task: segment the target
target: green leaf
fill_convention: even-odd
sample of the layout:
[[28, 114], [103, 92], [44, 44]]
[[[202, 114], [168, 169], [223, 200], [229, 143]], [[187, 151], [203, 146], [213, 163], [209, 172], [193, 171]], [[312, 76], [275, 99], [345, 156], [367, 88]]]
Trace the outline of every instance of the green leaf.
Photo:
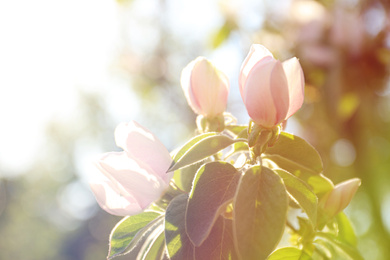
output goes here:
[[[334, 186], [332, 181], [326, 177], [321, 174], [317, 175], [309, 176], [305, 179], [307, 183], [313, 188], [313, 192], [316, 194], [323, 194], [327, 192], [332, 190]], [[300, 179], [304, 179], [305, 178], [300, 177]]]
[[340, 213], [336, 215], [336, 219], [338, 226], [338, 234], [337, 238], [346, 243], [352, 246], [356, 246], [357, 244], [357, 238], [355, 232], [351, 223], [347, 216], [346, 216], [344, 212], [340, 212]]
[[174, 164], [174, 162], [178, 161], [178, 159], [182, 157], [187, 151], [188, 150], [198, 142], [204, 139], [205, 138], [218, 135], [219, 134], [214, 132], [211, 132], [202, 134], [199, 135], [194, 137], [181, 147], [174, 155], [172, 164]]
[[249, 154], [250, 150], [248, 144], [245, 142], [236, 142], [238, 143], [234, 143], [231, 150], [226, 154], [225, 159], [228, 158], [233, 155], [237, 153], [244, 152], [248, 152]]
[[177, 196], [183, 194], [183, 191], [178, 188], [173, 182], [170, 182], [169, 186], [165, 190], [159, 199], [154, 202], [150, 207], [149, 205], [149, 209], [156, 211], [162, 212], [162, 214], [164, 213], [171, 200]]
[[150, 247], [142, 258], [142, 260], [159, 260], [163, 258], [163, 256], [165, 248], [165, 237], [164, 230], [163, 228], [160, 234], [160, 235], [153, 237], [155, 238], [152, 242]]
[[[225, 130], [231, 133], [236, 136], [240, 135], [238, 134], [244, 135], [241, 133], [246, 132], [247, 134], [247, 127], [249, 126], [245, 125], [227, 125], [226, 127], [225, 125]], [[241, 137], [245, 138], [244, 136]]]
[[306, 174], [315, 175], [320, 174], [323, 170], [323, 166], [322, 161], [320, 156], [314, 147], [301, 138], [285, 132], [282, 132], [276, 142], [272, 147], [268, 147], [265, 153], [265, 157], [270, 159], [275, 162], [278, 166], [299, 177], [299, 174], [306, 173]]
[[202, 166], [196, 174], [191, 192], [188, 201], [186, 213], [186, 230], [189, 237], [195, 246], [200, 246], [209, 234], [214, 223], [220, 214], [233, 199], [241, 174], [231, 164], [223, 162], [212, 162]]
[[[335, 259], [332, 256], [333, 253], [330, 251], [334, 251], [333, 246], [331, 246], [327, 241], [317, 239], [313, 241], [314, 249], [313, 253], [313, 257], [318, 257], [313, 259], [322, 259], [326, 260]], [[330, 247], [332, 248], [329, 248]]]
[[168, 171], [173, 171], [192, 164], [202, 160], [210, 156], [215, 154], [221, 150], [236, 142], [241, 142], [241, 139], [232, 139], [227, 136], [213, 133], [209, 133], [196, 137], [196, 140], [193, 139], [183, 146], [180, 150], [175, 156], [173, 161]]
[[166, 246], [169, 256], [171, 260], [185, 260], [183, 259], [194, 260], [194, 247], [187, 235], [185, 228], [185, 211], [186, 211], [188, 195], [187, 194], [183, 194], [174, 198], [167, 207], [165, 219], [165, 234]]
[[[162, 254], [161, 250], [165, 249], [163, 248], [156, 248], [156, 246], [159, 247], [158, 241], [155, 241], [162, 235], [160, 234], [164, 234], [164, 220], [163, 216], [160, 216], [159, 219], [158, 224], [154, 229], [150, 229], [142, 235], [142, 236], [135, 246], [126, 256], [127, 259], [140, 259], [145, 260], [149, 253], [153, 256], [153, 255], [157, 255], [159, 250], [160, 252], [160, 258], [154, 258], [152, 259], [154, 260], [161, 259], [163, 255]], [[157, 252], [155, 251], [158, 250]]]
[[323, 167], [321, 158], [315, 148], [301, 138], [288, 133], [282, 132], [280, 135], [278, 140], [272, 147], [268, 147], [262, 157], [269, 160], [279, 168], [281, 168], [293, 174], [311, 186], [315, 194], [322, 194], [333, 189], [333, 183], [327, 178], [321, 174]]
[[346, 259], [357, 260], [363, 260], [363, 258], [360, 254], [358, 250], [354, 247], [339, 240], [333, 235], [328, 233], [322, 232], [317, 232], [317, 240], [316, 239], [315, 242], [320, 242], [318, 240], [322, 240], [328, 248], [329, 249], [333, 249], [332, 255], [332, 259], [343, 259], [348, 260]]
[[268, 168], [259, 166], [254, 166], [247, 170], [241, 179], [239, 185], [233, 204], [233, 226], [235, 237], [235, 242], [238, 252], [242, 259], [265, 259], [274, 249], [278, 243], [284, 231], [285, 227], [288, 204], [288, 196], [282, 180], [277, 174]]
[[[293, 231], [295, 232], [301, 236], [303, 238], [311, 238], [315, 236], [316, 232], [315, 227], [314, 227], [309, 219], [298, 216], [297, 217], [299, 229], [298, 231]], [[298, 242], [298, 244], [303, 242], [301, 241], [296, 241]]]
[[[244, 140], [246, 141], [238, 142], [233, 144], [232, 148], [225, 157], [226, 158], [227, 158], [237, 153], [242, 152], [249, 152], [248, 139], [248, 130], [246, 126], [237, 134], [236, 138], [239, 138]], [[241, 127], [240, 128], [241, 130]]]
[[317, 208], [318, 200], [316, 195], [312, 192], [310, 187], [300, 179], [288, 172], [280, 169], [275, 170], [283, 180], [286, 188], [288, 192], [291, 196], [301, 207], [306, 213], [311, 222], [314, 227], [316, 226], [317, 216]]
[[248, 144], [245, 142], [238, 142], [233, 145], [233, 153], [241, 152], [245, 151], [243, 152], [248, 152], [250, 151], [249, 148]]
[[189, 192], [191, 191], [193, 180], [195, 176], [196, 173], [199, 169], [204, 163], [203, 160], [202, 162], [190, 165], [190, 166], [176, 170], [173, 177], [174, 182], [177, 186], [179, 188], [184, 191]]
[[310, 256], [303, 251], [297, 248], [293, 247], [285, 247], [276, 250], [266, 259], [269, 260], [310, 260], [311, 258]]
[[119, 223], [115, 226], [110, 235], [108, 259], [111, 259], [117, 256], [129, 253], [137, 244], [142, 236], [149, 231], [152, 230], [158, 226], [160, 213], [149, 211], [136, 215], [123, 218]]
[[224, 218], [220, 216], [215, 223], [209, 235], [202, 245], [198, 247], [195, 247], [195, 259], [198, 260], [212, 259], [215, 260], [226, 260], [228, 259], [233, 260], [237, 260], [238, 257], [235, 251], [233, 238], [232, 221]]

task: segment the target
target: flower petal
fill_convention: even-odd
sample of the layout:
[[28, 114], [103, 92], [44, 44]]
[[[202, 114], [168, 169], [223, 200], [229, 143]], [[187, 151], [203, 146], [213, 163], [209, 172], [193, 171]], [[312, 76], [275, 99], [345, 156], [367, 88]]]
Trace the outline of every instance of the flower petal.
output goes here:
[[288, 82], [289, 94], [290, 105], [285, 119], [286, 119], [293, 115], [302, 106], [304, 99], [304, 84], [305, 86], [303, 71], [299, 62], [295, 57], [283, 62], [283, 68]]
[[277, 60], [274, 68], [271, 73], [271, 92], [276, 110], [276, 116], [274, 124], [275, 126], [285, 120], [290, 105], [288, 89], [288, 82], [281, 62]]
[[216, 95], [212, 108], [210, 112], [210, 116], [215, 115], [222, 114], [226, 109], [227, 103], [230, 87], [230, 85], [228, 77], [221, 71], [216, 69], [217, 71], [218, 76], [219, 80], [217, 88], [218, 92]]
[[91, 190], [92, 190], [95, 197], [100, 207], [109, 213], [114, 215], [121, 216], [132, 215], [140, 213], [142, 209], [134, 197], [128, 194], [123, 196], [122, 194], [118, 193], [114, 186], [110, 182], [106, 181], [107, 182], [94, 183], [90, 183]]
[[288, 100], [287, 83], [281, 63], [278, 61], [269, 59], [271, 60], [263, 61], [256, 64], [249, 73], [244, 88], [244, 102], [250, 117], [258, 124], [264, 127], [268, 127], [270, 128], [279, 123], [284, 119], [282, 117], [286, 115], [288, 107]]
[[268, 49], [263, 46], [259, 44], [252, 44], [249, 52], [242, 65], [240, 70], [239, 83], [240, 92], [243, 99], [244, 99], [243, 89], [249, 73], [253, 67], [254, 66], [262, 59], [266, 62], [273, 59], [273, 55], [272, 54]]
[[332, 218], [334, 216], [343, 210], [349, 205], [357, 190], [361, 184], [361, 180], [357, 178], [354, 178], [343, 182], [336, 185], [332, 191], [331, 191], [321, 199], [320, 204], [328, 215]]
[[200, 114], [202, 113], [200, 106], [191, 89], [191, 76], [194, 66], [198, 60], [202, 58], [203, 57], [198, 57], [198, 58], [192, 61], [182, 70], [181, 77], [181, 85], [188, 103], [195, 113]]
[[165, 174], [172, 161], [172, 159], [168, 151], [163, 144], [159, 141], [157, 137], [136, 122], [132, 121], [129, 123], [123, 123], [118, 126], [115, 131], [115, 139], [118, 146], [122, 148], [127, 152], [128, 156], [152, 168], [155, 174], [162, 178], [168, 184], [172, 176], [171, 174]]
[[191, 81], [190, 86], [191, 85], [190, 91], [194, 99], [199, 106], [200, 110], [203, 115], [212, 117], [219, 114], [223, 113], [225, 110], [227, 101], [229, 86], [228, 80], [226, 76], [214, 66], [211, 62], [204, 58], [201, 57], [196, 59], [196, 62], [193, 68], [190, 81]]
[[153, 170], [144, 165], [141, 165], [127, 156], [126, 152], [111, 152], [113, 153], [108, 153], [98, 161], [98, 167], [104, 175], [108, 177], [111, 181], [116, 190], [121, 191], [121, 193], [127, 193], [133, 196], [139, 203], [142, 208], [146, 208], [148, 206], [154, 201], [160, 198], [163, 192], [168, 186], [163, 179], [160, 178]]

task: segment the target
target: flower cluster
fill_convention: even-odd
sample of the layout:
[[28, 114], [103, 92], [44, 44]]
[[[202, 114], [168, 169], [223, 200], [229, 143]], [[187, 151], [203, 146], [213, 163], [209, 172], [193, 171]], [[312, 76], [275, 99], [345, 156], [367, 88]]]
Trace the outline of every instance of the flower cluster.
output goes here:
[[[291, 116], [302, 106], [304, 98], [304, 79], [303, 72], [298, 60], [295, 57], [282, 63], [274, 58], [272, 54], [262, 45], [254, 44], [251, 48], [241, 67], [239, 82], [240, 93], [249, 115], [257, 125], [267, 128], [271, 128], [279, 124]], [[218, 69], [213, 66], [210, 61], [202, 57], [199, 57], [193, 61], [183, 70], [181, 80], [182, 87], [189, 104], [195, 113], [208, 117], [212, 117], [221, 114], [225, 111], [229, 89], [229, 84], [226, 75]]]
[[[115, 131], [115, 139], [118, 147], [122, 148], [124, 152], [112, 152], [103, 155], [97, 164], [98, 169], [106, 176], [108, 180], [95, 183], [90, 185], [100, 206], [109, 213], [116, 215], [132, 215], [140, 212], [147, 208], [151, 203], [159, 198], [168, 186], [173, 173], [165, 174], [172, 160], [167, 150], [155, 136], [136, 122], [131, 122], [127, 124], [120, 124]], [[302, 69], [297, 59], [293, 58], [282, 63], [274, 58], [272, 54], [262, 45], [254, 44], [251, 48], [249, 53], [242, 65], [239, 81], [241, 95], [249, 115], [255, 123], [264, 128], [272, 128], [291, 116], [302, 106], [304, 94], [304, 81]], [[229, 82], [227, 76], [204, 57], [198, 57], [187, 65], [182, 71], [181, 80], [181, 85], [189, 105], [195, 113], [211, 119], [222, 114], [226, 108], [229, 90]]]
[[[239, 78], [239, 91], [251, 120], [248, 125], [237, 125], [234, 117], [225, 111], [229, 92], [229, 82], [227, 76], [204, 57], [198, 57], [184, 68], [181, 75], [181, 85], [189, 105], [198, 116], [197, 122], [198, 134], [181, 147], [170, 154], [157, 137], [136, 122], [122, 123], [115, 129], [115, 142], [124, 151], [104, 153], [96, 164], [106, 180], [90, 182], [91, 188], [101, 208], [113, 215], [125, 216], [114, 228], [110, 237], [109, 259], [124, 254], [129, 254], [129, 259], [187, 260], [228, 259], [283, 259], [298, 256], [312, 257], [342, 251], [345, 255], [334, 255], [339, 259], [360, 259], [360, 255], [354, 248], [354, 234], [346, 216], [342, 212], [350, 203], [360, 184], [360, 180], [356, 178], [335, 185], [322, 174], [323, 168], [322, 160], [315, 148], [300, 137], [280, 131], [284, 122], [301, 108], [304, 98], [304, 76], [298, 58], [293, 58], [280, 63], [264, 46], [253, 44], [241, 67]], [[282, 248], [274, 251], [286, 229], [291, 232], [294, 247]], [[291, 221], [288, 211], [300, 208], [307, 216]], [[299, 223], [299, 228], [294, 227], [292, 222]], [[326, 240], [322, 245], [320, 239]]]

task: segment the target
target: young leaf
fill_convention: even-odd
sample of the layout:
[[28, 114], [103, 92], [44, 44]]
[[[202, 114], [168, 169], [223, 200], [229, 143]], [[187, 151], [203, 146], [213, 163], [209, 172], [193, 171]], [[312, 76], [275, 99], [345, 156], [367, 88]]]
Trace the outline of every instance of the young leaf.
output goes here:
[[152, 260], [158, 260], [162, 258], [162, 254], [161, 249], [162, 251], [164, 247], [161, 248], [161, 244], [157, 240], [160, 236], [164, 234], [164, 220], [163, 216], [160, 216], [158, 222], [159, 223], [154, 229], [150, 229], [146, 232], [143, 235], [132, 250], [127, 254], [126, 253], [126, 258], [129, 259], [145, 260], [145, 259], [149, 254], [158, 256], [158, 253], [160, 253], [160, 258], [156, 257]]
[[189, 192], [191, 191], [193, 180], [195, 176], [196, 173], [199, 169], [204, 163], [203, 160], [202, 162], [193, 164], [189, 166], [175, 171], [174, 174], [173, 179], [178, 188], [179, 188], [184, 191]]
[[272, 147], [268, 147], [266, 151], [264, 156], [272, 160], [280, 167], [297, 176], [297, 172], [302, 172], [313, 175], [320, 174], [323, 170], [323, 166], [322, 161], [320, 156], [314, 147], [301, 138], [285, 132], [282, 132], [279, 137], [277, 141]]
[[316, 226], [317, 214], [317, 208], [318, 200], [316, 195], [312, 192], [310, 187], [300, 179], [286, 171], [279, 169], [275, 170], [283, 180], [286, 188], [288, 192], [293, 198], [307, 214], [314, 227]]
[[245, 140], [245, 141], [234, 143], [231, 150], [226, 154], [225, 158], [227, 158], [239, 152], [248, 152], [250, 151], [249, 148], [247, 140], [248, 140], [248, 130], [246, 126], [241, 132], [240, 131], [236, 137], [237, 138], [239, 138]]
[[142, 258], [142, 260], [159, 260], [163, 258], [163, 256], [165, 248], [165, 238], [164, 229], [162, 229], [162, 231], [158, 236], [154, 236], [154, 240], [152, 242], [150, 247], [147, 251]]
[[189, 198], [186, 213], [186, 228], [188, 236], [195, 246], [199, 246], [208, 236], [214, 223], [227, 204], [232, 201], [241, 175], [231, 164], [223, 162], [211, 162], [201, 167], [197, 173], [194, 180], [192, 189]]
[[[310, 238], [314, 237], [316, 232], [315, 227], [314, 227], [309, 219], [298, 216], [297, 217], [299, 229], [297, 231], [293, 231], [298, 234], [303, 238]], [[303, 242], [301, 241], [296, 241], [298, 242], [298, 244]]]
[[234, 143], [244, 141], [241, 139], [231, 139], [230, 137], [223, 135], [208, 133], [209, 135], [206, 134], [196, 137], [201, 139], [194, 143], [193, 139], [188, 143], [176, 154], [172, 163], [168, 171], [173, 171], [192, 164], [202, 160], [210, 156], [215, 154], [221, 150], [229, 146]]
[[185, 213], [187, 204], [188, 194], [183, 194], [174, 198], [170, 203], [167, 208], [165, 218], [165, 234], [166, 246], [170, 260], [183, 260], [185, 259], [192, 260], [194, 259], [194, 247], [187, 235], [185, 228]]
[[226, 127], [225, 125], [225, 130], [231, 133], [236, 136], [237, 136], [244, 131], [247, 132], [247, 126], [245, 125], [227, 125]]
[[284, 231], [285, 227], [288, 204], [288, 196], [284, 185], [281, 178], [274, 172], [268, 168], [259, 166], [254, 166], [247, 170], [241, 179], [235, 197], [233, 205], [233, 227], [235, 238], [235, 244], [241, 259], [265, 259], [274, 249], [278, 243]]
[[354, 247], [339, 240], [333, 235], [329, 233], [321, 232], [317, 232], [317, 239], [315, 242], [320, 242], [317, 240], [322, 240], [328, 247], [333, 247], [333, 248], [338, 255], [332, 255], [332, 259], [346, 259], [359, 260], [363, 260], [363, 258], [360, 254], [358, 250]]
[[327, 192], [332, 190], [334, 186], [333, 182], [322, 174], [318, 174], [320, 175], [315, 175], [309, 176], [306, 178], [301, 178], [303, 177], [298, 175], [299, 178], [306, 181], [312, 188], [314, 193], [317, 194], [323, 194]]
[[356, 246], [357, 244], [357, 238], [351, 223], [350, 222], [348, 218], [345, 214], [344, 212], [340, 212], [340, 213], [336, 215], [336, 219], [338, 226], [338, 234], [337, 238], [346, 243], [352, 246]]
[[[316, 175], [312, 175], [312, 174], [307, 172], [303, 172], [299, 170], [296, 170], [293, 174], [302, 180], [309, 185], [314, 193], [320, 195], [320, 194], [324, 194], [329, 191], [333, 189], [334, 186], [331, 180], [321, 174]], [[278, 169], [282, 168], [287, 171], [286, 169], [287, 167], [284, 168], [277, 165], [272, 159], [275, 156], [269, 156], [267, 155], [262, 158], [263, 165], [268, 167], [272, 169]]]
[[194, 137], [181, 147], [177, 152], [173, 152], [174, 154], [173, 158], [174, 162], [178, 160], [177, 159], [183, 156], [187, 151], [190, 148], [198, 142], [205, 138], [212, 136], [218, 135], [218, 133], [212, 132], [208, 132], [210, 133], [206, 133], [198, 135]]
[[249, 152], [250, 150], [248, 144], [245, 142], [236, 142], [238, 143], [234, 143], [231, 150], [225, 155], [225, 159], [228, 158], [233, 155], [240, 152]]
[[285, 247], [276, 250], [266, 259], [269, 260], [311, 260], [312, 258], [302, 250], [294, 247]]
[[208, 237], [200, 247], [195, 247], [195, 260], [204, 260], [208, 259], [219, 260], [237, 260], [238, 258], [235, 251], [234, 246], [233, 238], [232, 221], [224, 218], [220, 216], [215, 223]]
[[136, 215], [123, 218], [116, 226], [115, 226], [110, 235], [108, 259], [111, 259], [117, 256], [129, 253], [137, 244], [142, 236], [149, 230], [153, 230], [159, 223], [159, 219], [158, 217], [162, 214], [155, 212], [151, 211], [147, 211]]

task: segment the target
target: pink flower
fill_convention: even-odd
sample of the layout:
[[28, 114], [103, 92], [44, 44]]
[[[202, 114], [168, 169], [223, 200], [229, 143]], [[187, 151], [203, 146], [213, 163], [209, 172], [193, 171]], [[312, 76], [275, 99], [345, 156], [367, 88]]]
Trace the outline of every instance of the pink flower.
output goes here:
[[335, 186], [333, 190], [324, 195], [320, 200], [319, 205], [323, 210], [328, 217], [332, 217], [336, 215], [347, 207], [351, 201], [355, 194], [358, 188], [361, 184], [361, 179], [355, 178], [342, 182]]
[[225, 111], [226, 107], [229, 90], [229, 84], [228, 79], [225, 74], [216, 68], [210, 61], [203, 57], [198, 57], [187, 65], [183, 70], [181, 76], [181, 85], [185, 94], [188, 103], [195, 113], [211, 118], [223, 113]]
[[296, 57], [292, 58], [282, 63], [274, 58], [272, 54], [262, 45], [253, 44], [248, 55], [242, 64], [239, 81], [240, 92], [249, 115], [255, 123], [266, 128], [272, 128], [288, 118], [292, 115], [302, 106], [304, 97], [304, 78], [302, 69]]
[[121, 147], [124, 151], [120, 152], [113, 152], [105, 153], [97, 163], [98, 169], [107, 177], [106, 181], [90, 183], [91, 188], [101, 208], [111, 214], [120, 216], [133, 215], [141, 212], [157, 199], [159, 199], [164, 191], [168, 186], [173, 173], [166, 173], [172, 161], [170, 154], [164, 146], [154, 135], [137, 123], [133, 121], [129, 123], [123, 123], [118, 126], [115, 131], [115, 139], [117, 146]]

